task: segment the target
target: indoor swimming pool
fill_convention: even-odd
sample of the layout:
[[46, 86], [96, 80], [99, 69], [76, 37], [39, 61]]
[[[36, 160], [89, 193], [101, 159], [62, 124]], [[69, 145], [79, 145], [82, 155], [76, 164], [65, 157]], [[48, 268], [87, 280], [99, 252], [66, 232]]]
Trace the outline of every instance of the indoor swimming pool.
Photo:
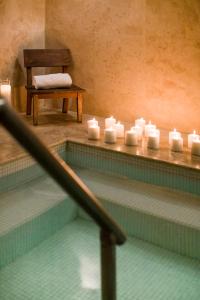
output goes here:
[[[141, 299], [190, 299], [195, 300], [199, 299], [200, 287], [200, 221], [199, 217], [200, 203], [198, 176], [193, 170], [186, 170], [187, 178], [182, 169], [174, 168], [156, 161], [141, 159], [120, 153], [73, 142], [68, 142], [57, 146], [56, 151], [65, 161], [71, 165], [75, 172], [94, 193], [102, 204], [119, 223], [128, 235], [128, 240], [125, 245], [117, 248], [117, 287], [118, 299], [126, 300]], [[29, 158], [25, 157], [18, 161], [12, 162], [3, 169], [4, 175], [1, 179], [0, 258], [0, 299], [4, 300], [41, 299], [100, 299], [100, 269], [99, 230], [92, 220], [80, 209], [42, 169]], [[191, 180], [187, 179], [191, 174]]]

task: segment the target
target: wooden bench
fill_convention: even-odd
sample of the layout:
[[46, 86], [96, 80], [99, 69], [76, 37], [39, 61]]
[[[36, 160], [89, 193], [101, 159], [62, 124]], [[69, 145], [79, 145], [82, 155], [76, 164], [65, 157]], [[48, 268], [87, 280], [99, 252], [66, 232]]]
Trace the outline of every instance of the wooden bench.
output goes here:
[[82, 110], [83, 94], [85, 90], [73, 84], [68, 88], [62, 88], [40, 89], [35, 89], [32, 83], [32, 68], [39, 67], [61, 67], [63, 73], [67, 72], [67, 69], [71, 62], [71, 59], [69, 49], [24, 49], [24, 66], [26, 67], [27, 75], [27, 83], [26, 87], [27, 91], [27, 103], [26, 114], [31, 116], [32, 106], [33, 101], [33, 124], [38, 126], [39, 102], [40, 99], [58, 99], [62, 98], [63, 100], [62, 112], [67, 114], [68, 108], [69, 98], [75, 98], [77, 107], [77, 122], [82, 122]]

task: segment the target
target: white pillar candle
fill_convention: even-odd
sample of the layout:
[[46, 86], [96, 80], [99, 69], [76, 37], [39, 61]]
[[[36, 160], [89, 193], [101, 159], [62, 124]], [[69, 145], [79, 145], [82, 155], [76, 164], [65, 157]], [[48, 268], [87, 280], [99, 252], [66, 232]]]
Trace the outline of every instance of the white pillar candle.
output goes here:
[[110, 127], [111, 128], [106, 128], [104, 131], [104, 141], [105, 143], [109, 143], [111, 144], [116, 143], [116, 138], [117, 138], [116, 134], [116, 130], [114, 128]]
[[11, 103], [11, 87], [10, 82], [9, 80], [5, 80], [1, 82], [0, 87], [0, 93], [1, 97], [5, 98], [8, 102], [10, 105]]
[[191, 150], [193, 140], [197, 140], [199, 137], [196, 133], [195, 129], [193, 132], [193, 133], [188, 135], [188, 148], [190, 148]]
[[170, 147], [171, 151], [178, 152], [182, 152], [183, 150], [183, 138], [180, 136], [175, 136], [171, 138], [171, 140]]
[[116, 131], [117, 138], [123, 138], [124, 136], [124, 125], [119, 122], [117, 122], [113, 127]]
[[105, 128], [108, 128], [113, 127], [116, 122], [116, 120], [112, 115], [110, 118], [106, 118], [105, 121]]
[[151, 149], [159, 149], [160, 139], [160, 132], [157, 128], [156, 130], [152, 130], [150, 131], [148, 136], [147, 147]]
[[196, 155], [200, 156], [200, 139], [195, 139], [197, 140], [193, 140], [192, 144], [191, 153], [192, 155]]
[[154, 129], [149, 130], [149, 135], [155, 135], [159, 136], [160, 139], [160, 130], [156, 128]]
[[181, 137], [180, 131], [179, 133], [175, 128], [174, 130], [169, 132], [169, 143], [171, 146], [172, 138]]
[[146, 122], [143, 118], [138, 118], [140, 119], [136, 119], [135, 122], [135, 126], [139, 126], [142, 127], [142, 128], [144, 132], [144, 129]]
[[91, 126], [95, 125], [98, 126], [98, 121], [94, 118], [92, 119], [87, 121], [88, 128]]
[[93, 125], [89, 127], [88, 130], [88, 139], [91, 140], [99, 140], [100, 138], [100, 127], [97, 125]]
[[141, 140], [142, 138], [143, 132], [143, 128], [141, 126], [137, 125], [136, 125], [132, 127], [131, 126], [131, 130], [135, 132], [137, 132], [138, 138], [138, 140]]
[[131, 130], [125, 132], [125, 145], [130, 146], [137, 146], [138, 144], [138, 135], [137, 131], [135, 131], [131, 129]]
[[149, 122], [146, 126], [145, 124], [145, 137], [149, 137], [148, 136], [150, 132], [151, 131], [156, 129], [156, 125], [152, 124], [150, 120]]

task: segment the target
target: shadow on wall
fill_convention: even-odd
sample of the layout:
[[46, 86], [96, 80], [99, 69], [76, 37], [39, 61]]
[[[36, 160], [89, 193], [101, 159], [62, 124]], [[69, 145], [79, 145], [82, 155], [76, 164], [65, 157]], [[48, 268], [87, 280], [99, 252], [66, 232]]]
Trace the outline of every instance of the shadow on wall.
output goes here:
[[[37, 37], [37, 39], [35, 40], [30, 41], [30, 42], [23, 45], [20, 45], [20, 49], [13, 63], [12, 73], [10, 76], [10, 78], [12, 86], [12, 98], [13, 106], [20, 112], [24, 112], [26, 109], [26, 87], [25, 89], [27, 77], [26, 74], [26, 70], [24, 67], [24, 62], [23, 51], [24, 49], [43, 48], [40, 46], [35, 46], [38, 44], [41, 37]], [[44, 72], [43, 68], [39, 68], [33, 73], [36, 74], [44, 74]]]
[[26, 77], [25, 70], [23, 66], [23, 55], [22, 51], [20, 51], [17, 56], [15, 60], [13, 68], [13, 72], [11, 76], [12, 90], [12, 102], [14, 107], [20, 112], [21, 112], [25, 111], [26, 107], [26, 92], [25, 87]]

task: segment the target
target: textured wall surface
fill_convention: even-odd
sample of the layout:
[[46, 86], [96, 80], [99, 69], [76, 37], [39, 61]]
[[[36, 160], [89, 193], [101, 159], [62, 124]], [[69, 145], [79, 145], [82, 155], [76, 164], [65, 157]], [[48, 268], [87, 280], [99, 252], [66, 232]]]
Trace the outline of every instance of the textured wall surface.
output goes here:
[[73, 65], [70, 71], [76, 83], [86, 88], [87, 92], [84, 105], [85, 112], [102, 116], [114, 115], [122, 121], [131, 121], [140, 116], [150, 119], [160, 127], [167, 128], [175, 127], [183, 131], [189, 131], [194, 128], [200, 131], [200, 39], [200, 0], [194, 0], [100, 0], [72, 0], [28, 0], [0, 0], [0, 18], [1, 22], [0, 31], [1, 38], [0, 55], [0, 79], [10, 78], [14, 89], [14, 101], [18, 109], [24, 109], [25, 103], [25, 94], [24, 90], [25, 76], [23, 67], [22, 48], [37, 48], [45, 46], [45, 35], [47, 47], [67, 47], [71, 49], [73, 60]]
[[194, 128], [200, 131], [200, 4], [200, 0], [100, 0], [58, 0], [46, 0], [46, 47], [67, 47], [71, 49], [74, 62], [71, 72], [75, 82], [87, 89], [84, 107], [85, 112], [102, 116], [108, 116], [112, 114], [122, 121], [130, 121], [139, 116], [150, 119], [160, 127], [167, 128], [175, 127], [183, 131], [189, 131]]
[[25, 105], [25, 93], [24, 89], [25, 81], [25, 73], [23, 67], [23, 59], [22, 50], [25, 48], [31, 48], [44, 47], [45, 37], [45, 0], [0, 0], [0, 35], [1, 39], [0, 50], [0, 78], [3, 79], [10, 78], [12, 83], [14, 103], [18, 108], [23, 110]]

